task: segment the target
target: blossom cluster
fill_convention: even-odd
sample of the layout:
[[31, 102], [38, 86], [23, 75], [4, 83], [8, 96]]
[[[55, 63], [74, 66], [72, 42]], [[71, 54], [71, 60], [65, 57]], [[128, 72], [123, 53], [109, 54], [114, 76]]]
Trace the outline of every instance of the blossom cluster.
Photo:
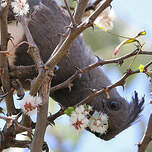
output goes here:
[[87, 117], [88, 113], [88, 111], [86, 111], [83, 105], [80, 106], [75, 109], [75, 111], [73, 111], [71, 115], [70, 120], [72, 124], [76, 130], [81, 130], [85, 129], [88, 125], [89, 121]]
[[41, 97], [37, 96], [34, 97], [30, 95], [29, 95], [27, 96], [26, 96], [22, 99], [20, 103], [20, 107], [24, 113], [30, 116], [31, 115], [35, 112], [36, 112], [37, 107], [42, 104], [42, 100]]
[[90, 112], [92, 111], [92, 107], [91, 106], [81, 105], [77, 107], [74, 109], [75, 110], [71, 112], [70, 121], [72, 125], [77, 131], [81, 131], [85, 129], [85, 128], [89, 128], [92, 132], [100, 133], [101, 135], [105, 133], [106, 133], [106, 132], [108, 128], [108, 118], [107, 114], [95, 111], [91, 116]]
[[108, 128], [108, 116], [106, 114], [97, 112], [96, 110], [90, 119], [89, 126], [89, 127], [91, 130], [92, 131], [102, 134], [106, 133], [106, 132]]
[[13, 8], [13, 12], [17, 15], [15, 16], [20, 16], [27, 15], [28, 12], [29, 14], [29, 3], [28, 5], [27, 0], [13, 0], [15, 1], [11, 2], [11, 7]]

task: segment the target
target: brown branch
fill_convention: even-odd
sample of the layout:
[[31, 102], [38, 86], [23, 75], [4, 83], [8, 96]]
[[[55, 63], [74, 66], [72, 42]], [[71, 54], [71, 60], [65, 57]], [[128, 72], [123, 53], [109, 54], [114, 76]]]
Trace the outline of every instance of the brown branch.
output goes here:
[[[30, 65], [32, 66], [15, 66], [10, 68], [10, 70], [9, 74], [11, 78], [18, 79], [27, 79], [27, 78], [29, 79], [34, 77], [37, 76], [38, 72], [35, 67], [35, 65]], [[88, 70], [92, 70], [90, 69], [94, 68], [98, 66], [101, 66], [105, 64], [116, 63], [117, 65], [117, 63], [121, 65], [125, 59], [129, 58], [137, 54], [138, 50], [136, 50], [128, 54], [118, 58], [109, 60], [105, 60], [103, 61], [101, 60], [94, 64], [90, 65]], [[148, 51], [140, 51], [139, 55], [152, 55], [152, 52]], [[85, 68], [86, 70], [88, 66], [83, 69], [81, 69], [81, 71], [87, 72], [87, 70], [85, 71]], [[52, 93], [53, 92], [55, 88], [53, 86], [51, 89]], [[77, 74], [78, 75], [79, 75], [78, 71]]]
[[[39, 49], [35, 43], [29, 30], [28, 27], [25, 22], [24, 18], [21, 18], [21, 21], [25, 31], [25, 35], [26, 35], [28, 41], [32, 46], [29, 51], [29, 52], [35, 63], [35, 65], [39, 72], [39, 74], [35, 81], [32, 83], [30, 91], [30, 95], [32, 95], [34, 96], [38, 91], [40, 89], [40, 95], [42, 98], [42, 105], [40, 105], [38, 109], [36, 125], [35, 130], [34, 137], [31, 144], [31, 152], [36, 152], [34, 151], [40, 152], [42, 151], [42, 147], [44, 140], [44, 136], [46, 128], [47, 119], [48, 103], [49, 96], [50, 90], [50, 83], [53, 76], [50, 69], [44, 68], [43, 64], [43, 60], [42, 62], [39, 52]], [[49, 72], [51, 73], [46, 73], [46, 71]], [[50, 76], [46, 76], [49, 74], [50, 74]], [[39, 88], [41, 87], [41, 89]]]
[[74, 19], [72, 14], [70, 8], [67, 3], [67, 0], [64, 0], [65, 5], [70, 17], [71, 21], [73, 27], [77, 26], [76, 25], [75, 19]]
[[96, 1], [90, 4], [89, 5], [86, 9], [85, 12], [86, 10], [86, 12], [91, 10], [95, 10], [97, 6], [102, 0], [96, 0]]
[[148, 67], [151, 65], [152, 65], [152, 62], [148, 63], [144, 68], [145, 73], [146, 72]]
[[47, 77], [43, 83], [42, 87], [41, 88], [40, 94], [42, 98], [43, 104], [39, 106], [37, 114], [37, 119], [36, 124], [34, 137], [32, 141], [31, 148], [31, 152], [40, 152], [42, 151], [42, 147], [43, 145], [45, 132], [47, 124], [48, 105], [49, 96], [50, 90], [50, 86], [51, 78], [49, 77]]
[[16, 126], [16, 133], [19, 133], [27, 131], [29, 134], [32, 134], [32, 128], [28, 128], [20, 124], [16, 121], [14, 121], [14, 122]]
[[33, 124], [34, 124], [29, 116], [25, 114], [22, 114], [22, 119], [20, 123], [18, 124], [17, 125], [16, 130], [16, 134], [18, 134], [24, 132], [25, 132], [25, 130], [30, 132], [30, 129], [34, 129], [35, 128], [35, 124], [33, 128]]
[[[77, 70], [72, 76], [63, 82], [58, 85], [55, 86], [51, 88], [51, 93], [53, 93], [55, 91], [60, 89], [69, 87], [69, 84], [70, 86], [72, 82], [79, 77], [80, 77], [80, 75], [89, 71], [99, 66], [102, 66], [108, 64], [116, 63], [117, 64], [121, 64], [119, 65], [123, 64], [124, 60], [134, 56], [139, 52], [140, 55], [141, 54], [152, 55], [152, 52], [141, 51], [137, 51], [139, 50], [137, 48], [136, 50], [128, 54], [118, 58], [109, 60], [100, 60], [96, 63], [90, 65], [82, 69]], [[148, 66], [150, 66], [148, 65], [146, 66], [144, 67], [146, 68]]]
[[49, 115], [48, 120], [49, 124], [52, 124], [50, 125], [54, 124], [54, 120], [58, 118], [59, 117], [64, 114], [65, 108], [63, 106], [58, 112], [52, 115], [51, 113], [50, 116]]
[[24, 28], [25, 34], [29, 44], [32, 46], [30, 47], [28, 52], [31, 56], [35, 64], [35, 65], [39, 72], [39, 74], [36, 80], [34, 81], [33, 82], [31, 86], [30, 92], [31, 93], [29, 94], [34, 96], [38, 91], [39, 90], [42, 83], [45, 77], [45, 69], [42, 67], [44, 67], [43, 62], [41, 59], [40, 55], [39, 51], [40, 52], [38, 47], [37, 46], [34, 41], [27, 25], [25, 21], [24, 17], [21, 17], [20, 19], [22, 24]]
[[15, 140], [15, 139], [7, 145], [10, 147], [14, 147], [23, 148], [30, 148], [31, 141], [25, 140]]
[[89, 0], [79, 0], [77, 3], [77, 5], [75, 11], [74, 17], [76, 24], [80, 24], [85, 11], [87, 5]]
[[[7, 110], [8, 115], [11, 115], [16, 113], [16, 112], [13, 99], [13, 94], [11, 90], [10, 92], [11, 88], [9, 75], [8, 68], [8, 63], [7, 59], [6, 54], [0, 53], [0, 75], [3, 88], [5, 92], [8, 92], [8, 94], [5, 98], [6, 102]], [[7, 5], [6, 7], [2, 8], [1, 17], [1, 48], [2, 50], [0, 51], [6, 51], [7, 49], [8, 40], [9, 38], [7, 26], [7, 22], [8, 8], [9, 6]]]
[[110, 90], [113, 88], [114, 88], [118, 86], [124, 86], [125, 82], [126, 79], [130, 76], [136, 73], [139, 73], [139, 70], [135, 71], [128, 70], [122, 77], [122, 78], [115, 83], [109, 86], [108, 86], [104, 89], [103, 89], [96, 91], [92, 91], [94, 92], [87, 97], [81, 101], [77, 104], [75, 105], [78, 106], [84, 104], [86, 104], [96, 97], [104, 93], [106, 93], [106, 95], [108, 95]]
[[13, 117], [9, 117], [3, 116], [0, 115], [0, 119], [2, 119], [6, 121], [14, 120], [14, 118]]
[[89, 27], [93, 25], [92, 24], [93, 22], [100, 13], [111, 4], [112, 0], [107, 0], [103, 5], [99, 6], [95, 12], [88, 18], [89, 22], [87, 21], [85, 21], [76, 28], [71, 28], [69, 33], [68, 35], [60, 46], [57, 46], [54, 51], [55, 52], [48, 60], [45, 65], [47, 68], [47, 65], [50, 69], [54, 69], [55, 65], [68, 53], [68, 50], [75, 38], [82, 32]]
[[102, 5], [102, 2], [99, 6], [89, 18], [92, 22], [93, 21], [97, 18], [99, 14], [103, 12], [107, 7], [111, 6], [111, 4], [112, 0], [106, 0]]
[[141, 140], [139, 144], [138, 142], [138, 152], [145, 152], [147, 147], [152, 140], [152, 113], [151, 113], [148, 124], [148, 126], [144, 134], [142, 139]]
[[[85, 10], [85, 12], [92, 10], [95, 10], [97, 6], [102, 0], [97, 0], [92, 3], [89, 3]], [[61, 7], [64, 9], [68, 9], [66, 7], [61, 5]], [[72, 7], [70, 7], [70, 10], [74, 11], [74, 8]]]
[[[17, 120], [21, 115], [21, 113], [17, 114], [19, 115], [13, 116], [7, 116], [9, 117], [4, 116], [0, 116], [0, 119], [2, 119], [6, 121], [6, 123], [3, 129], [3, 131], [0, 131], [0, 150], [2, 150], [10, 147], [10, 146], [15, 139], [16, 135], [16, 127]], [[15, 121], [16, 123], [14, 123]]]
[[[125, 80], [130, 76], [134, 74], [140, 73], [140, 72], [139, 70], [133, 71], [130, 69], [128, 69], [126, 73], [122, 76], [120, 80], [119, 80], [115, 83], [109, 86], [108, 86], [104, 89], [102, 89], [98, 91], [94, 90], [96, 91], [93, 91], [93, 93], [81, 101], [77, 104], [74, 106], [80, 106], [78, 105], [86, 104], [92, 100], [94, 98], [104, 93], [106, 93], [108, 99], [109, 95], [109, 91], [113, 88], [118, 87], [116, 86], [121, 86], [123, 87], [125, 83]], [[144, 67], [148, 68], [148, 65], [149, 67], [152, 63], [151, 61], [150, 63], [149, 63]]]
[[[38, 107], [37, 121], [35, 129], [34, 137], [31, 144], [31, 152], [36, 152], [34, 151], [40, 152], [42, 151], [42, 147], [44, 139], [44, 136], [46, 128], [47, 119], [48, 103], [50, 88], [51, 77], [46, 77], [48, 76], [46, 75], [51, 73], [46, 73], [46, 71], [50, 71], [46, 68], [46, 70], [43, 65], [43, 61], [42, 61], [40, 56], [39, 49], [35, 43], [29, 30], [28, 26], [27, 26], [23, 17], [21, 17], [21, 22], [24, 28], [26, 37], [28, 41], [28, 43], [33, 47], [30, 47], [28, 52], [31, 56], [34, 61], [35, 65], [38, 70], [39, 74], [37, 78], [33, 82], [31, 85], [30, 94], [30, 95], [34, 96], [38, 91], [40, 89], [40, 95], [42, 98], [42, 105]], [[53, 76], [52, 74], [51, 76]], [[39, 88], [41, 87], [41, 89]]]
[[41, 59], [40, 55], [39, 51], [40, 53], [39, 49], [35, 43], [30, 32], [25, 20], [24, 17], [21, 17], [21, 22], [23, 26], [27, 40], [28, 40], [28, 43], [32, 46], [29, 48], [29, 52], [28, 52], [31, 56], [35, 64], [35, 65], [39, 72], [41, 72], [41, 68], [43, 68], [43, 61]]
[[92, 26], [93, 22], [100, 13], [111, 4], [112, 0], [107, 0], [103, 5], [99, 6], [95, 12], [88, 18], [89, 22], [87, 21], [86, 21], [81, 24], [76, 28], [71, 28], [71, 29], [68, 35], [61, 45], [56, 47], [54, 51], [55, 52], [48, 60], [45, 65], [46, 67], [47, 65], [50, 69], [54, 69], [55, 65], [68, 53], [68, 50], [71, 44], [76, 37], [83, 31], [89, 27]]
[[20, 79], [27, 79], [25, 78], [31, 79], [29, 78], [37, 77], [35, 76], [39, 73], [38, 72], [35, 67], [35, 65], [30, 65], [32, 66], [14, 66], [10, 68], [10, 70], [9, 74], [11, 78]]

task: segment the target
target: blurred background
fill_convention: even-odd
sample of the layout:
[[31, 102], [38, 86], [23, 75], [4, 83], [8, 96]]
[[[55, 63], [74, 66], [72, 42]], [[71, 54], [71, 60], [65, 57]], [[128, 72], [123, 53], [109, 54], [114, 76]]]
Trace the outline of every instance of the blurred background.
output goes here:
[[[134, 94], [135, 89], [138, 93], [140, 98], [145, 95], [146, 102], [144, 110], [141, 116], [137, 122], [132, 126], [121, 133], [113, 139], [109, 141], [104, 141], [96, 137], [92, 134], [86, 131], [79, 133], [75, 132], [75, 131], [69, 123], [69, 119], [66, 115], [61, 117], [56, 120], [56, 126], [54, 127], [49, 126], [47, 129], [47, 132], [45, 136], [45, 141], [47, 141], [50, 148], [55, 152], [102, 152], [137, 152], [137, 144], [141, 139], [144, 131], [146, 127], [151, 110], [151, 105], [149, 104], [151, 87], [148, 79], [146, 75], [141, 73], [136, 75], [132, 76], [128, 79], [124, 90], [120, 87], [117, 88], [121, 95], [129, 101]], [[114, 18], [114, 26], [111, 32], [116, 34], [125, 36], [129, 37], [133, 37], [143, 30], [146, 30], [147, 35], [141, 38], [140, 39], [141, 44], [144, 44], [143, 50], [148, 51], [152, 51], [152, 15], [151, 11], [152, 1], [150, 0], [127, 0], [125, 1], [119, 0], [112, 2], [112, 6]], [[86, 42], [89, 48], [93, 50], [95, 55], [97, 55], [105, 59], [109, 59], [119, 57], [135, 50], [136, 48], [134, 44], [129, 44], [122, 47], [120, 51], [116, 57], [114, 57], [113, 52], [115, 48], [123, 39], [105, 32], [98, 28], [92, 29], [90, 28], [83, 33]], [[126, 60], [122, 66], [116, 65], [104, 66], [103, 68], [109, 78], [113, 83], [120, 79], [123, 74], [126, 70], [130, 63], [133, 58]], [[144, 65], [150, 61], [152, 57], [148, 56], [138, 56], [135, 62], [132, 67], [133, 70], [138, 69], [139, 65], [142, 64]], [[58, 110], [58, 105], [53, 101], [51, 101], [49, 111], [54, 112]], [[8, 149], [7, 151], [27, 151], [27, 149], [22, 150], [20, 149]], [[148, 152], [152, 152], [152, 145], [149, 145], [147, 151]], [[18, 138], [26, 138], [23, 136], [19, 135]], [[1, 125], [5, 123], [1, 119]], [[60, 5], [63, 2], [59, 1]], [[4, 103], [1, 103], [4, 107]], [[35, 117], [32, 118], [35, 120]]]

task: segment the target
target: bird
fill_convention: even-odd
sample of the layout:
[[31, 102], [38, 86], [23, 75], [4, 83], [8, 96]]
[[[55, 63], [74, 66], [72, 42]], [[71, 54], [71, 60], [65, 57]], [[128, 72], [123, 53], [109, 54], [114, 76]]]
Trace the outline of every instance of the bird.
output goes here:
[[[65, 27], [70, 24], [70, 19], [65, 12], [54, 0], [28, 0], [29, 4], [32, 11], [31, 15], [27, 19], [28, 23], [28, 27], [34, 40], [40, 51], [40, 54], [43, 61], [45, 63], [51, 55], [53, 51], [59, 43], [62, 36], [66, 31]], [[106, 113], [108, 116], [108, 122], [109, 126], [106, 134], [100, 134], [87, 129], [88, 130], [98, 137], [105, 140], [109, 140], [113, 138], [125, 129], [132, 125], [138, 118], [142, 110], [143, 110], [144, 98], [140, 101], [136, 92], [131, 102], [126, 101], [126, 99], [120, 96], [115, 87], [109, 93], [109, 99], [106, 94], [102, 94], [98, 96], [91, 100], [88, 104], [92, 106], [95, 111]], [[93, 92], [89, 90], [98, 90], [103, 89], [112, 84], [111, 83], [107, 76], [100, 66], [92, 70], [87, 72], [83, 74], [78, 78], [72, 82], [73, 85], [70, 90], [67, 88], [63, 88], [52, 93], [49, 94], [54, 100], [65, 107], [73, 106], [77, 104]], [[51, 87], [58, 85], [66, 80], [76, 72], [77, 68], [81, 69], [92, 64], [97, 62], [98, 58], [93, 54], [92, 50], [88, 48], [83, 39], [83, 35], [79, 35], [74, 41], [68, 51], [68, 55], [61, 60], [57, 65], [58, 69], [55, 71], [55, 75], [52, 81]], [[14, 49], [9, 41], [8, 50], [12, 50], [11, 51], [12, 56], [8, 56], [9, 66], [33, 65], [34, 63], [31, 57], [27, 54], [28, 46], [24, 44]], [[26, 37], [22, 25], [19, 23], [16, 24], [16, 19], [14, 15], [11, 10], [8, 14], [8, 30], [13, 38], [13, 42], [17, 44], [23, 41], [26, 41]], [[24, 79], [20, 80], [23, 85], [24, 89], [30, 89], [30, 84]]]

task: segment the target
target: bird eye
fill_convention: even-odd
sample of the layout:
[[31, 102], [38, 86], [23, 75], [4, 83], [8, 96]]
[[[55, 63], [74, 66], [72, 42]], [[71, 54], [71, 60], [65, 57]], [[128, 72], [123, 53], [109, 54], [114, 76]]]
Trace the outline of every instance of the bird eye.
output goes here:
[[111, 101], [110, 103], [109, 101], [109, 107], [111, 110], [118, 111], [120, 108], [120, 103], [115, 101]]

